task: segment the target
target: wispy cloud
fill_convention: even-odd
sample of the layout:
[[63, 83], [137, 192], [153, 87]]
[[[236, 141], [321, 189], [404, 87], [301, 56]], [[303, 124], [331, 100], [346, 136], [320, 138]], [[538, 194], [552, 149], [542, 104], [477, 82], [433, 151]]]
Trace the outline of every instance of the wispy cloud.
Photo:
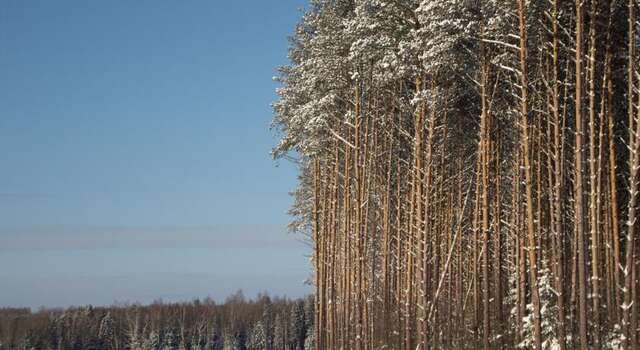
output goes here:
[[109, 276], [72, 276], [68, 277], [52, 276], [35, 279], [27, 276], [7, 275], [0, 275], [6, 286], [0, 294], [0, 306], [22, 306], [36, 308], [40, 306], [57, 307], [92, 304], [97, 305], [107, 305], [119, 302], [134, 302], [149, 303], [158, 299], [166, 301], [187, 301], [197, 298], [211, 297], [219, 302], [238, 289], [242, 289], [247, 297], [252, 297], [266, 290], [272, 295], [298, 297], [311, 293], [310, 287], [304, 283], [305, 273], [273, 274], [260, 274], [242, 273], [234, 276], [211, 274], [167, 273], [146, 273], [144, 274], [125, 274]]
[[222, 248], [245, 247], [299, 247], [301, 243], [297, 238], [287, 233], [285, 225], [225, 225], [223, 226], [210, 226], [160, 227], [75, 227], [63, 226], [41, 227], [0, 227], [0, 251], [27, 249], [84, 249], [107, 248], [150, 248], [173, 247], [211, 247]]
[[0, 192], [0, 199], [47, 199], [56, 197], [57, 196], [53, 194], [43, 193], [24, 193]]

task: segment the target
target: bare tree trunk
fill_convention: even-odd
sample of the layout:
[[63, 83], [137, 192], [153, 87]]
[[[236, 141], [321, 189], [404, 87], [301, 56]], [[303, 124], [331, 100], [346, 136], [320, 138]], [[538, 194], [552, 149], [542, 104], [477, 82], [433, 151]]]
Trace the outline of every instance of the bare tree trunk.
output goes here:
[[537, 275], [537, 267], [536, 244], [534, 221], [534, 207], [532, 189], [532, 182], [529, 143], [530, 145], [528, 122], [529, 111], [528, 100], [528, 87], [527, 52], [526, 5], [525, 0], [519, 0], [518, 4], [519, 10], [520, 44], [521, 103], [521, 141], [523, 149], [524, 168], [525, 178], [526, 208], [526, 221], [528, 241], [528, 245], [529, 267], [533, 308], [534, 340], [534, 349], [541, 350], [542, 346], [541, 336], [540, 303]]
[[553, 184], [553, 203], [552, 207], [553, 213], [553, 226], [552, 228], [556, 243], [554, 248], [555, 254], [555, 284], [557, 296], [558, 316], [558, 321], [557, 328], [560, 350], [565, 350], [566, 346], [565, 324], [564, 287], [564, 261], [563, 257], [564, 239], [564, 231], [562, 225], [562, 205], [561, 200], [563, 183], [562, 174], [563, 161], [562, 153], [562, 145], [564, 140], [561, 138], [564, 134], [561, 129], [563, 124], [561, 120], [559, 97], [560, 99], [559, 54], [559, 0], [554, 0], [553, 5], [552, 21], [553, 35], [553, 55], [552, 59], [553, 75], [552, 107], [554, 131], [553, 132], [553, 167], [554, 171]]
[[[591, 277], [592, 285], [591, 293], [592, 297], [592, 313], [594, 320], [594, 329], [592, 330], [593, 340], [593, 349], [600, 349], [600, 342], [599, 331], [600, 323], [599, 272], [599, 234], [598, 208], [599, 194], [596, 181], [597, 180], [596, 147], [596, 122], [595, 118], [596, 108], [596, 57], [597, 53], [596, 42], [596, 34], [597, 0], [592, 0], [591, 5], [589, 36], [589, 52], [588, 56], [589, 60], [588, 72], [589, 96], [589, 186], [590, 190], [589, 203], [589, 223], [591, 235], [591, 269], [592, 273]], [[577, 103], [580, 103], [579, 96], [576, 96]], [[576, 44], [581, 46], [579, 39]], [[576, 178], [581, 177], [578, 173]], [[581, 30], [580, 26], [577, 30]]]
[[481, 160], [482, 188], [482, 250], [483, 270], [482, 274], [483, 302], [483, 349], [488, 350], [490, 347], [490, 329], [489, 306], [489, 247], [488, 243], [489, 239], [489, 161], [489, 147], [490, 143], [489, 136], [489, 115], [487, 99], [488, 66], [485, 62], [485, 53], [482, 43], [481, 45], [481, 95], [481, 132], [479, 150], [479, 156]]
[[574, 156], [575, 168], [574, 200], [575, 202], [575, 234], [576, 238], [578, 259], [577, 264], [578, 276], [579, 329], [580, 349], [587, 350], [588, 346], [587, 327], [587, 309], [586, 300], [587, 296], [586, 283], [586, 261], [583, 222], [583, 191], [582, 178], [583, 174], [582, 161], [583, 156], [582, 151], [583, 122], [582, 119], [582, 54], [583, 28], [582, 24], [583, 18], [582, 0], [576, 0], [576, 70], [575, 114], [576, 116]]

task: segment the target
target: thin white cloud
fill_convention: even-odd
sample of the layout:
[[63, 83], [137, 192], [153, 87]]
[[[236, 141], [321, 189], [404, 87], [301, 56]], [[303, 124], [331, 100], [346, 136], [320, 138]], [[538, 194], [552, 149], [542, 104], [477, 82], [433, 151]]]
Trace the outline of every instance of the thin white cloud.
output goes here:
[[93, 276], [89, 275], [68, 277], [52, 276], [35, 279], [28, 276], [0, 275], [6, 286], [0, 294], [0, 306], [16, 306], [37, 308], [41, 306], [54, 307], [65, 307], [91, 304], [96, 305], [109, 305], [117, 302], [146, 303], [159, 299], [166, 301], [188, 301], [198, 298], [210, 297], [217, 301], [221, 301], [236, 290], [242, 289], [247, 297], [253, 297], [261, 292], [267, 291], [272, 295], [295, 297], [301, 297], [311, 292], [311, 288], [303, 283], [306, 275], [302, 273], [278, 274], [262, 274], [240, 273], [233, 276], [212, 274], [168, 273], [126, 274], [110, 276]]
[[4, 192], [0, 192], [0, 199], [46, 199], [51, 198], [56, 196], [52, 194], [42, 193], [16, 193]]
[[77, 227], [65, 226], [0, 228], [0, 251], [27, 249], [85, 249], [108, 248], [152, 248], [175, 247], [211, 247], [222, 248], [245, 247], [299, 247], [300, 243], [294, 235], [288, 234], [285, 225], [222, 225], [220, 226], [150, 227]]

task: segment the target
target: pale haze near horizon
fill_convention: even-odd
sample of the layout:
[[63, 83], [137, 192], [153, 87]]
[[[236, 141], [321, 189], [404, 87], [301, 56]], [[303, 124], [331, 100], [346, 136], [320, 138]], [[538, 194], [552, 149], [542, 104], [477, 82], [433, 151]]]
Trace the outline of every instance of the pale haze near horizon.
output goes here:
[[294, 166], [285, 161], [273, 162], [268, 152], [276, 141], [269, 128], [276, 85], [272, 80], [276, 66], [286, 64], [287, 36], [292, 32], [305, 0], [207, 2], [141, 1], [137, 2], [29, 1], [8, 0], [0, 4], [0, 146], [0, 276], [0, 306], [51, 307], [122, 302], [180, 301], [208, 297], [220, 300], [240, 288], [250, 297], [260, 292], [297, 297], [311, 292], [304, 282], [309, 273], [308, 247], [286, 231], [291, 192], [296, 182]]

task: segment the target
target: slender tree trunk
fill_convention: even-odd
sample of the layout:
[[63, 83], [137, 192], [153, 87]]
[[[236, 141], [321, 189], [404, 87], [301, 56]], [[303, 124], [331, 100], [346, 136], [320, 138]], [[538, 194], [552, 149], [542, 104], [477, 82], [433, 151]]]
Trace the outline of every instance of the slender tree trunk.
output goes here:
[[564, 231], [562, 225], [562, 206], [561, 201], [563, 180], [561, 175], [563, 166], [562, 159], [562, 147], [563, 141], [560, 137], [563, 135], [560, 108], [560, 93], [559, 88], [560, 84], [559, 67], [559, 0], [554, 0], [553, 5], [552, 21], [553, 37], [553, 55], [552, 59], [553, 73], [552, 109], [553, 117], [553, 162], [554, 173], [553, 184], [553, 229], [556, 243], [554, 248], [555, 252], [555, 272], [556, 276], [555, 281], [558, 311], [558, 321], [557, 328], [560, 350], [565, 350], [566, 346], [564, 292], [564, 263], [563, 259], [564, 239]]
[[575, 234], [576, 238], [578, 259], [577, 263], [578, 273], [579, 330], [580, 348], [583, 350], [587, 350], [588, 346], [587, 327], [587, 308], [586, 301], [587, 297], [586, 280], [586, 263], [584, 233], [583, 222], [584, 218], [583, 209], [583, 188], [582, 181], [583, 173], [582, 162], [583, 154], [582, 149], [583, 145], [582, 140], [583, 133], [582, 108], [582, 55], [583, 28], [582, 24], [583, 18], [583, 4], [582, 0], [576, 0], [576, 69], [575, 116], [576, 114], [574, 159], [575, 165], [575, 182], [574, 186], [575, 216]]
[[529, 113], [528, 98], [527, 42], [526, 15], [526, 5], [525, 0], [519, 0], [518, 4], [519, 10], [520, 42], [520, 63], [521, 85], [521, 140], [523, 151], [525, 182], [526, 204], [526, 220], [528, 243], [529, 268], [533, 309], [534, 339], [534, 349], [539, 350], [542, 348], [540, 311], [540, 299], [538, 287], [537, 271], [536, 240], [535, 236], [534, 215], [532, 187], [532, 181], [529, 144], [530, 146], [528, 120]]
[[[593, 348], [597, 350], [600, 349], [600, 342], [599, 331], [600, 323], [599, 272], [599, 245], [598, 232], [599, 234], [598, 208], [597, 201], [598, 203], [599, 193], [597, 189], [596, 138], [596, 81], [596, 57], [597, 53], [596, 42], [596, 34], [597, 0], [592, 0], [590, 15], [589, 44], [588, 80], [589, 88], [589, 186], [590, 190], [589, 203], [589, 222], [591, 237], [591, 269], [592, 273], [591, 277], [592, 285], [591, 293], [592, 297], [592, 310], [594, 329], [592, 330]], [[575, 96], [579, 104], [579, 96]], [[577, 41], [579, 46], [580, 41]]]

